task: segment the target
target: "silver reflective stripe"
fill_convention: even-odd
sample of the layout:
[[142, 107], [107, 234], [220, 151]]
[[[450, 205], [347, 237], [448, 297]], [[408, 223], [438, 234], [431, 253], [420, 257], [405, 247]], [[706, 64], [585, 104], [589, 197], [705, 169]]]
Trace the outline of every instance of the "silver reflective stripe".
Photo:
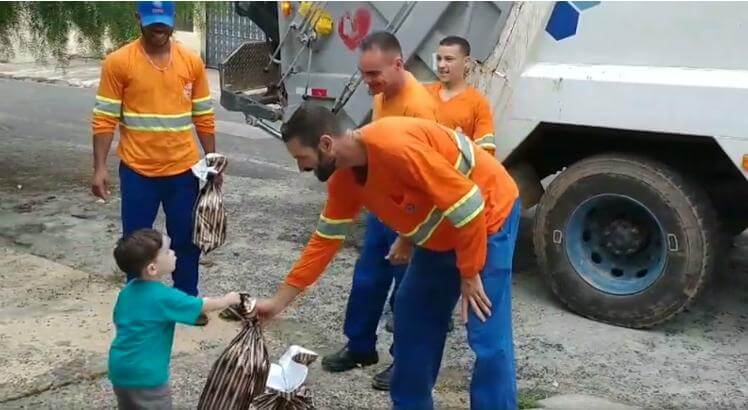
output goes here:
[[457, 143], [458, 149], [460, 153], [458, 156], [455, 167], [461, 173], [466, 176], [469, 176], [475, 164], [473, 145], [465, 135], [459, 132], [455, 131], [453, 135]]
[[171, 115], [145, 114], [123, 113], [123, 124], [129, 129], [145, 131], [164, 132], [184, 131], [190, 129], [192, 125], [191, 113]]
[[488, 134], [475, 141], [476, 144], [482, 147], [491, 147], [495, 148], [495, 136], [491, 134]]
[[211, 97], [205, 97], [207, 98], [197, 99], [192, 101], [192, 115], [202, 115], [214, 112], [212, 111], [213, 106]]
[[443, 214], [434, 207], [424, 221], [413, 230], [405, 234], [405, 236], [411, 238], [412, 241], [418, 245], [421, 245], [427, 241], [444, 218]]
[[119, 118], [121, 111], [121, 101], [111, 99], [99, 96], [96, 96], [96, 100], [94, 109], [94, 113], [115, 117]]
[[[483, 200], [480, 192], [475, 185], [461, 200], [447, 210], [447, 216], [454, 225], [459, 228], [474, 218], [483, 208]], [[466, 176], [470, 175], [475, 166], [475, 157], [474, 148], [469, 138], [460, 132], [454, 131], [453, 136], [457, 144], [459, 153], [454, 166], [460, 173]], [[431, 236], [438, 226], [443, 220], [445, 215], [434, 206], [424, 221], [411, 231], [404, 235], [410, 238], [418, 245], [424, 244]], [[475, 211], [475, 201], [471, 195], [475, 192], [479, 201], [479, 209]], [[468, 220], [457, 219], [461, 214], [464, 218], [469, 216]], [[463, 221], [459, 227], [453, 220]], [[464, 209], [461, 205], [465, 205]]]
[[468, 193], [445, 212], [445, 214], [452, 224], [457, 228], [459, 228], [465, 225], [475, 218], [475, 217], [484, 207], [484, 201], [481, 193], [477, 186], [474, 186]]
[[347, 233], [352, 223], [352, 219], [344, 219], [338, 220], [327, 218], [323, 216], [320, 216], [317, 227], [316, 233], [323, 238], [341, 240], [345, 239]]

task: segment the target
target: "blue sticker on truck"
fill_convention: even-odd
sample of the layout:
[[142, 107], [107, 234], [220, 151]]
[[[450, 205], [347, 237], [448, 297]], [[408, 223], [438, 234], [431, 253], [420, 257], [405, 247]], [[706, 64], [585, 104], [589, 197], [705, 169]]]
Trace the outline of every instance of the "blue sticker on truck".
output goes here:
[[576, 34], [581, 12], [598, 5], [600, 1], [578, 1], [572, 2], [565, 1], [561, 2], [556, 2], [553, 9], [545, 30], [557, 41], [573, 36]]

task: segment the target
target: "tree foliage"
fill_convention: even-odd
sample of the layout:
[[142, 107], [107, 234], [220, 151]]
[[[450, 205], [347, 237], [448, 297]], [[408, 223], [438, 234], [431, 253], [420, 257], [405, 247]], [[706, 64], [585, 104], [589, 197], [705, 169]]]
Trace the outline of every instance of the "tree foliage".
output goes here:
[[[60, 1], [38, 2], [19, 2], [0, 2], [0, 59], [8, 59], [14, 55], [14, 44], [31, 52], [36, 58], [41, 60], [51, 57], [64, 65], [71, 57], [68, 53], [68, 42], [72, 38], [90, 56], [99, 57], [106, 53], [107, 39], [112, 48], [116, 48], [136, 38], [140, 33], [135, 14], [135, 2], [64, 2]], [[202, 2], [177, 2], [177, 18], [190, 16], [198, 25], [202, 25], [206, 4]]]

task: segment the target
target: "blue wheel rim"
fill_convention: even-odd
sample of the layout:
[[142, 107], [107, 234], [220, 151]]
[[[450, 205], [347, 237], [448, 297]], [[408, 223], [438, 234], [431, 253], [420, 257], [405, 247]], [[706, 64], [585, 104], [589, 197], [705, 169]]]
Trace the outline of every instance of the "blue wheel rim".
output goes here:
[[603, 292], [614, 295], [630, 295], [642, 292], [654, 284], [663, 274], [667, 261], [667, 248], [665, 231], [656, 216], [642, 203], [628, 196], [612, 194], [602, 194], [591, 198], [576, 207], [567, 223], [564, 236], [565, 249], [570, 263], [576, 271], [587, 283]]

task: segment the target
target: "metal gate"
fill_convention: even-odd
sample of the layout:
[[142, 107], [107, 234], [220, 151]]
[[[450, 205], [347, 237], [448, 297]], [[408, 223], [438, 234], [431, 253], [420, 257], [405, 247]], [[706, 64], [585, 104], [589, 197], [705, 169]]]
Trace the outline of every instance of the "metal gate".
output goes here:
[[206, 12], [206, 63], [208, 67], [217, 68], [226, 57], [242, 44], [248, 41], [265, 42], [265, 34], [248, 18], [239, 16], [234, 10], [234, 2], [216, 2], [208, 4]]

